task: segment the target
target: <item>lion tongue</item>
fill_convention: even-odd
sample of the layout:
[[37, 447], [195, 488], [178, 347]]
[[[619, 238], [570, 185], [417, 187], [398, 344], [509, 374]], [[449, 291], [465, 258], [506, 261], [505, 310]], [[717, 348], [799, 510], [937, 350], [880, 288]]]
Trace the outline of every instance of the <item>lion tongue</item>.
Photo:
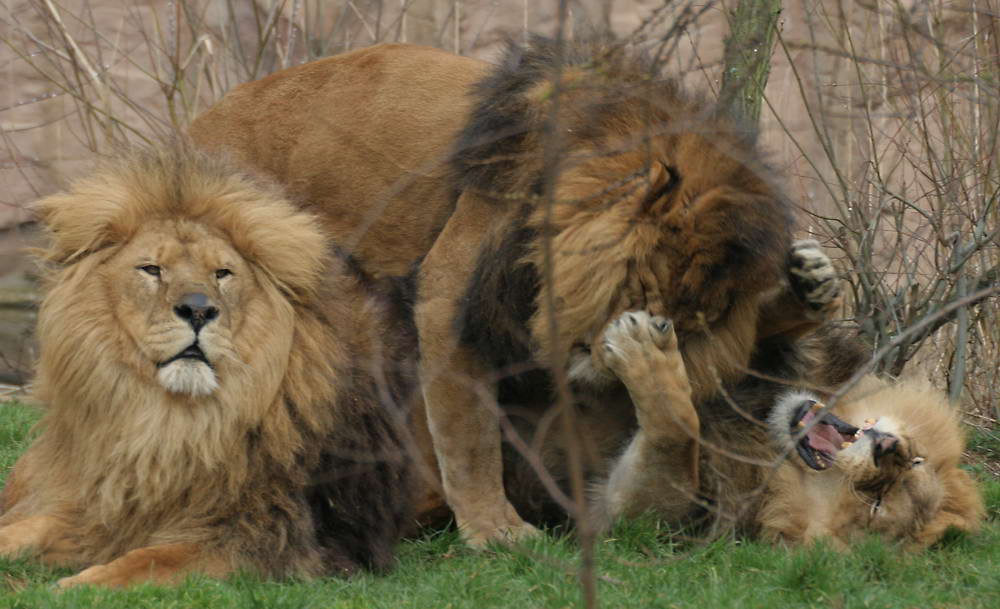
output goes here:
[[822, 422], [815, 425], [807, 434], [809, 445], [813, 448], [829, 455], [836, 454], [839, 450], [843, 441], [843, 437], [832, 425]]

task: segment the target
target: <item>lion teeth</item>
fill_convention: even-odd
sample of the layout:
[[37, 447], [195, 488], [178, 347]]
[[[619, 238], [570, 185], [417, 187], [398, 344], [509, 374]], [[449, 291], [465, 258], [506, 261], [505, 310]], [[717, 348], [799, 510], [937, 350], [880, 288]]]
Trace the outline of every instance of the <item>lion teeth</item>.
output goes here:
[[800, 428], [804, 428], [806, 427], [806, 423], [803, 421], [799, 421], [796, 425]]
[[810, 409], [811, 413], [816, 413], [824, 408], [823, 404], [818, 402], [814, 402]]
[[841, 449], [844, 449], [850, 446], [851, 444], [852, 443], [848, 441], [844, 441], [841, 445]]

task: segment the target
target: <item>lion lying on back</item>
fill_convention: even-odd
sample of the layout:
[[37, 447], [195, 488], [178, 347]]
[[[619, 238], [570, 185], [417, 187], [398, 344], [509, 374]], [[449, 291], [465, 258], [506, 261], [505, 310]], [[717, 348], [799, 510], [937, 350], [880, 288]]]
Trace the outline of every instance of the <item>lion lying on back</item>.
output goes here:
[[313, 216], [294, 208], [277, 188], [250, 178], [225, 163], [177, 146], [157, 151], [135, 151], [74, 184], [68, 192], [42, 200], [37, 209], [52, 238], [44, 257], [52, 264], [37, 326], [41, 349], [34, 396], [46, 408], [38, 436], [18, 462], [1, 496], [0, 556], [29, 552], [49, 564], [86, 568], [59, 583], [123, 585], [138, 581], [175, 582], [193, 570], [218, 577], [245, 568], [269, 576], [311, 576], [390, 566], [400, 531], [410, 523], [409, 464], [404, 458], [405, 414], [395, 406], [406, 390], [408, 371], [386, 365], [412, 351], [412, 336], [376, 322], [389, 310], [384, 296], [335, 254]]

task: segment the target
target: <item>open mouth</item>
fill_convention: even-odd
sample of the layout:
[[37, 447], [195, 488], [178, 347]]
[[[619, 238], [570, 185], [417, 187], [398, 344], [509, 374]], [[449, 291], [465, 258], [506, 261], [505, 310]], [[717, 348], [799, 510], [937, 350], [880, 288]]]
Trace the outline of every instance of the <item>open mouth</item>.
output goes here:
[[815, 420], [822, 410], [824, 405], [812, 400], [807, 400], [797, 408], [790, 422], [790, 431], [794, 437], [804, 429], [809, 428], [796, 444], [796, 450], [806, 465], [815, 470], [824, 470], [834, 463], [837, 454], [850, 446], [864, 435], [866, 430], [845, 422], [830, 413], [823, 413], [819, 421]]
[[200, 361], [211, 367], [211, 365], [203, 351], [198, 345], [196, 341], [190, 345], [176, 355], [163, 362], [159, 363], [156, 367], [161, 368], [181, 359], [192, 359]]

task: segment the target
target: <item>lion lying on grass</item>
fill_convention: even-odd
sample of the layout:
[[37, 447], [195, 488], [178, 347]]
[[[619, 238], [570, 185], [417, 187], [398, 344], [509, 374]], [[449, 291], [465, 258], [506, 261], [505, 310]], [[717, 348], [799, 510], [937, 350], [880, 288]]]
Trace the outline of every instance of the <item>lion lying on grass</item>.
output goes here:
[[496, 67], [436, 50], [404, 45], [378, 46], [292, 68], [238, 87], [194, 123], [191, 136], [206, 149], [224, 149], [284, 183], [322, 217], [335, 238], [375, 276], [404, 272], [421, 257], [415, 315], [420, 341], [420, 371], [433, 447], [447, 500], [466, 539], [475, 544], [533, 533], [504, 495], [499, 420], [482, 395], [493, 395], [501, 402], [545, 412], [553, 406], [553, 381], [567, 372], [575, 399], [596, 403], [622, 386], [596, 350], [610, 324], [628, 310], [645, 310], [674, 320], [695, 402], [707, 400], [722, 383], [742, 377], [757, 336], [761, 297], [778, 286], [791, 239], [791, 211], [750, 137], [709, 104], [687, 97], [639, 54], [605, 42], [573, 44], [561, 52], [552, 42], [538, 39], [526, 47], [512, 45]]
[[376, 323], [391, 307], [383, 294], [333, 251], [314, 217], [292, 206], [277, 188], [244, 175], [225, 163], [177, 146], [155, 151], [135, 151], [74, 184], [68, 192], [43, 199], [37, 209], [52, 238], [44, 256], [51, 265], [37, 327], [41, 350], [34, 396], [45, 408], [37, 437], [17, 463], [0, 500], [0, 556], [31, 554], [46, 563], [85, 569], [60, 581], [61, 587], [82, 584], [126, 585], [138, 581], [175, 582], [191, 571], [218, 577], [244, 568], [268, 576], [310, 576], [389, 567], [400, 531], [411, 523], [409, 462], [404, 457], [405, 413], [395, 406], [406, 392], [408, 371], [389, 362], [405, 362], [414, 338], [403, 329]]

